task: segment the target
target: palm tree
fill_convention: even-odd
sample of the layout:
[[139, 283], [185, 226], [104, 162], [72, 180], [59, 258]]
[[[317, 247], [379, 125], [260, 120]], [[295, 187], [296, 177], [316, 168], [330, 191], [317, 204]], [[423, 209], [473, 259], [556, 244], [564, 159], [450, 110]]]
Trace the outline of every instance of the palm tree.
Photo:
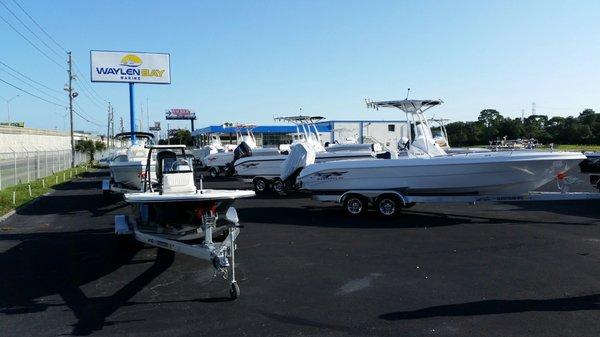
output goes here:
[[106, 149], [106, 145], [105, 143], [101, 141], [85, 140], [79, 140], [76, 144], [75, 149], [76, 151], [88, 154], [90, 159], [90, 163], [94, 161], [94, 155], [96, 151], [102, 151]]

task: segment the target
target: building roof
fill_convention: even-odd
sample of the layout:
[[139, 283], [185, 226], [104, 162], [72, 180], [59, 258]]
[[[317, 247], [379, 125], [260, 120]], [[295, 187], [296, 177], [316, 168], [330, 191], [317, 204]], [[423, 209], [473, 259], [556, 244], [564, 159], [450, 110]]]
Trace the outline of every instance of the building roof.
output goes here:
[[[332, 132], [334, 123], [353, 122], [358, 123], [362, 122], [367, 123], [394, 123], [405, 122], [400, 120], [331, 120], [327, 121], [323, 121], [315, 123], [319, 132]], [[263, 126], [257, 126], [251, 130], [255, 133], [278, 133], [289, 134], [296, 133], [297, 130], [295, 125], [265, 125]], [[192, 136], [196, 136], [208, 134], [226, 134], [230, 133], [235, 134], [236, 130], [234, 127], [224, 127], [221, 125], [214, 125], [198, 129], [197, 129], [192, 132]]]
[[[293, 125], [266, 125], [264, 126], [258, 126], [252, 129], [252, 133], [279, 133], [288, 134], [297, 133], [297, 128]], [[231, 133], [235, 135], [236, 129], [232, 127], [225, 127], [218, 125], [220, 126], [209, 126], [199, 129], [194, 130], [191, 134], [195, 136], [206, 134], [226, 134]], [[318, 132], [330, 132], [331, 130], [330, 125], [317, 125]], [[244, 129], [240, 130], [245, 133], [247, 131]]]

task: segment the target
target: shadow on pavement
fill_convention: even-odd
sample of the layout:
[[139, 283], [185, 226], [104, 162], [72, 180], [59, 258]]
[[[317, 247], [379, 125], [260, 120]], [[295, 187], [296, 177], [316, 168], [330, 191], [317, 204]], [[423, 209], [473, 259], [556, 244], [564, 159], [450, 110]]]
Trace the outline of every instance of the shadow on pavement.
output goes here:
[[[0, 314], [6, 315], [41, 312], [52, 306], [68, 306], [79, 321], [73, 326], [72, 335], [87, 335], [96, 330], [100, 330], [103, 326], [117, 323], [105, 320], [120, 307], [126, 305], [130, 299], [170, 266], [173, 261], [174, 254], [169, 251], [159, 250], [156, 259], [151, 267], [110, 296], [88, 298], [79, 287], [110, 274], [125, 265], [147, 262], [132, 260], [142, 246], [129, 243], [125, 245], [116, 238], [110, 229], [102, 230], [84, 230], [77, 232], [42, 233], [22, 234], [0, 234], [0, 240], [19, 241], [22, 242], [0, 255], [0, 269], [2, 273], [0, 280]], [[38, 299], [59, 293], [65, 304], [47, 304]]]
[[569, 216], [586, 217], [594, 219], [600, 218], [600, 200], [569, 200], [565, 201], [541, 202], [530, 202], [508, 203], [508, 204], [519, 207], [519, 211], [531, 212], [534, 211], [540, 212], [540, 211]]
[[442, 213], [426, 213], [406, 212], [395, 218], [388, 219], [377, 217], [374, 212], [363, 217], [353, 217], [346, 215], [342, 209], [338, 207], [319, 208], [307, 207], [303, 208], [293, 207], [253, 207], [249, 208], [238, 209], [241, 218], [248, 223], [265, 223], [304, 226], [339, 228], [415, 228], [449, 226], [471, 222], [470, 220], [462, 218], [454, 218]]
[[555, 299], [534, 300], [530, 299], [516, 300], [490, 300], [429, 307], [412, 311], [401, 311], [384, 314], [379, 316], [379, 318], [392, 321], [397, 320], [403, 320], [450, 316], [472, 316], [502, 314], [518, 313], [536, 311], [569, 311], [592, 310], [600, 310], [600, 294], [594, 294], [590, 295]]

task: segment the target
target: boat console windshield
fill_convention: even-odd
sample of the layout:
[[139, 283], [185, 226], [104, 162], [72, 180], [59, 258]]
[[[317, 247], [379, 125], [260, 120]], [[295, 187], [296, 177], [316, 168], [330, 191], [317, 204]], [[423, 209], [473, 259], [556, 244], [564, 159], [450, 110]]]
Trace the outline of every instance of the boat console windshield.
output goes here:
[[366, 100], [367, 107], [372, 108], [377, 110], [381, 107], [394, 108], [400, 109], [405, 113], [408, 130], [413, 130], [408, 135], [409, 137], [401, 141], [399, 145], [399, 151], [408, 156], [427, 156], [431, 157], [448, 155], [436, 142], [432, 134], [425, 112], [431, 108], [443, 104], [442, 100], [407, 100], [383, 101], [374, 102], [370, 100]]

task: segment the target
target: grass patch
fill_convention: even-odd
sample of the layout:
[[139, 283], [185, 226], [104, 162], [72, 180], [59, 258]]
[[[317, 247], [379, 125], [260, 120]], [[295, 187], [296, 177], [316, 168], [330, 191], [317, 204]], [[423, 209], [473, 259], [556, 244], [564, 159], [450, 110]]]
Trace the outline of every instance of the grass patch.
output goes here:
[[579, 152], [586, 151], [599, 152], [600, 150], [600, 145], [588, 145], [568, 144], [564, 144], [562, 145], [555, 145], [554, 149], [556, 150], [563, 151], [574, 151]]
[[[0, 190], [0, 216], [6, 214], [12, 210], [22, 206], [27, 203], [52, 190], [54, 186], [62, 184], [69, 181], [85, 172], [89, 172], [92, 168], [88, 166], [87, 167], [79, 166], [72, 169], [61, 171], [49, 176], [26, 183], [8, 187]], [[29, 186], [31, 186], [31, 197], [29, 193]], [[15, 202], [13, 204], [13, 191], [14, 193]]]
[[[555, 143], [554, 150], [559, 151], [564, 151], [583, 152], [587, 151], [596, 152], [600, 152], [600, 145], [590, 145], [568, 144], [564, 144], [556, 145]], [[546, 151], [550, 149], [548, 145], [538, 146], [536, 149], [542, 151]], [[469, 147], [477, 147], [488, 148], [490, 145], [475, 145]]]

